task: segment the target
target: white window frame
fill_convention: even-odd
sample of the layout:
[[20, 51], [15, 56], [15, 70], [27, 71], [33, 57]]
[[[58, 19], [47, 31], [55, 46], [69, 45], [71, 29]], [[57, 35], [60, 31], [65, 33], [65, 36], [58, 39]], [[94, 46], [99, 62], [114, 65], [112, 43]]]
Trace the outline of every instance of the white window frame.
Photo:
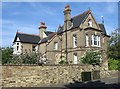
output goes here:
[[[94, 46], [99, 47], [101, 46], [100, 40], [100, 36], [96, 35], [92, 35], [91, 41], [92, 45], [90, 46]], [[96, 38], [95, 39], [95, 37], [96, 37]]]
[[58, 50], [58, 42], [54, 42], [54, 50]]
[[77, 47], [77, 35], [75, 33], [73, 36], [73, 48]]
[[73, 57], [74, 61], [73, 59], [74, 64], [78, 64], [78, 58], [77, 53], [73, 53]]
[[86, 47], [90, 46], [89, 45], [89, 37], [87, 33], [85, 38], [86, 40]]

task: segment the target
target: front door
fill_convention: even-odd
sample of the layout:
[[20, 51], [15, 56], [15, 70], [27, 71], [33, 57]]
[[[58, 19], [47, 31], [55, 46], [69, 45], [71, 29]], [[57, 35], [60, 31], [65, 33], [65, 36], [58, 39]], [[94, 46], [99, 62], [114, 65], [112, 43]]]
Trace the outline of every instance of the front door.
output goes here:
[[74, 55], [74, 64], [77, 64], [77, 53], [74, 53], [73, 57]]

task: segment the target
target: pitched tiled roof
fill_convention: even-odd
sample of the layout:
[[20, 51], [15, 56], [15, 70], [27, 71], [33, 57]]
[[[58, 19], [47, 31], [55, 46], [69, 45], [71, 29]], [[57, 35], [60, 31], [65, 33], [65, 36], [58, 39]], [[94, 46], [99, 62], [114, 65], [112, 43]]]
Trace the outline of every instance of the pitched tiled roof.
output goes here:
[[72, 18], [73, 25], [72, 29], [77, 27], [83, 22], [86, 17], [90, 12], [89, 10], [85, 12], [76, 16]]
[[17, 39], [18, 36], [20, 40], [20, 42], [25, 43], [26, 43], [38, 44], [39, 40], [40, 42], [40, 37], [37, 35], [28, 34], [22, 33], [17, 32], [16, 36], [14, 40], [15, 43]]
[[102, 30], [104, 35], [107, 35], [106, 30], [104, 24], [98, 24], [101, 29]]
[[39, 44], [44, 43], [51, 39], [55, 34], [56, 33], [51, 33], [53, 34], [48, 35], [48, 37], [46, 37], [40, 40]]
[[45, 31], [45, 33], [47, 36], [53, 33], [55, 33], [50, 31]]
[[[71, 29], [77, 28], [84, 20], [88, 15], [90, 12], [90, 10], [85, 11], [87, 12], [83, 12], [83, 13], [76, 16], [72, 18], [71, 19], [72, 24], [73, 22], [73, 27]], [[63, 29], [64, 26], [59, 26], [58, 30], [59, 28], [58, 33], [60, 33], [64, 32]]]

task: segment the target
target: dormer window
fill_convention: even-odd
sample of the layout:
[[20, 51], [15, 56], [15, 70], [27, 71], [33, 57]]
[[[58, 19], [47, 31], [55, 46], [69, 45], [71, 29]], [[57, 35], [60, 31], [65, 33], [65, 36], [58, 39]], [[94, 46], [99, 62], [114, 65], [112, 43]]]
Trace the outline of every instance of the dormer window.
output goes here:
[[90, 18], [88, 21], [88, 26], [91, 27], [92, 27], [92, 20]]

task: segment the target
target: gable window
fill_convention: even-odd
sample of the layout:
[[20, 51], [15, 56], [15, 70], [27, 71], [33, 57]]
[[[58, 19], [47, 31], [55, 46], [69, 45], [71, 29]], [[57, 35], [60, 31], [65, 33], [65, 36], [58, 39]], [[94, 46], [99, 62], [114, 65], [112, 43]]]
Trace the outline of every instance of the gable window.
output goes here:
[[54, 42], [54, 49], [57, 50], [58, 50], [58, 42]]
[[92, 46], [99, 46], [100, 48], [100, 36], [96, 35], [92, 35], [92, 39], [91, 40]]
[[87, 34], [86, 35], [86, 47], [89, 46], [89, 38]]
[[73, 47], [77, 47], [77, 37], [75, 33], [73, 36]]
[[90, 18], [88, 21], [88, 26], [92, 27], [92, 20]]

